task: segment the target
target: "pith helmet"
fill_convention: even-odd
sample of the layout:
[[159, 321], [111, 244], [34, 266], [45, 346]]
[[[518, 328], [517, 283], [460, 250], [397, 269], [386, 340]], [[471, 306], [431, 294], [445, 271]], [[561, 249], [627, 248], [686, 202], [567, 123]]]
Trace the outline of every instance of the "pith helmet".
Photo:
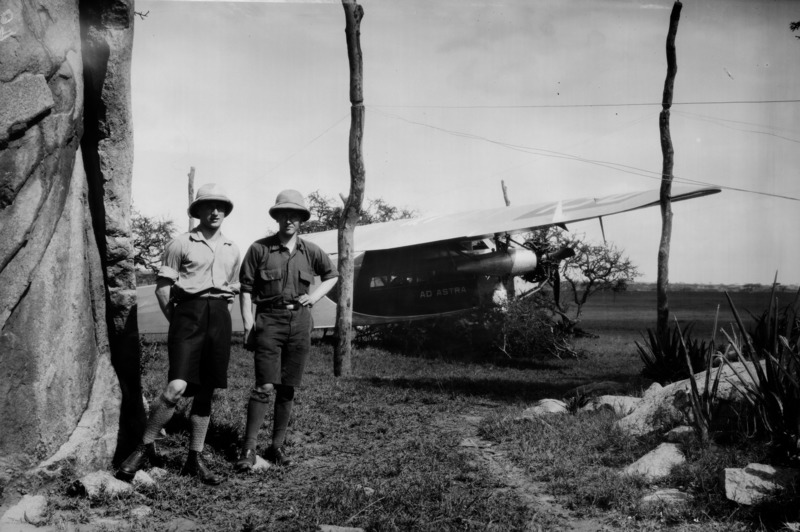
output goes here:
[[302, 221], [307, 221], [310, 217], [310, 211], [306, 206], [305, 201], [301, 193], [295, 190], [288, 189], [279, 193], [273, 206], [269, 210], [269, 215], [276, 219], [276, 211], [287, 210], [299, 211], [302, 215]]
[[190, 205], [188, 209], [188, 214], [195, 218], [199, 218], [197, 211], [197, 209], [200, 203], [210, 201], [219, 201], [227, 204], [225, 216], [229, 215], [233, 208], [233, 203], [229, 198], [223, 188], [214, 183], [210, 183], [204, 185], [199, 188], [196, 194], [196, 198]]

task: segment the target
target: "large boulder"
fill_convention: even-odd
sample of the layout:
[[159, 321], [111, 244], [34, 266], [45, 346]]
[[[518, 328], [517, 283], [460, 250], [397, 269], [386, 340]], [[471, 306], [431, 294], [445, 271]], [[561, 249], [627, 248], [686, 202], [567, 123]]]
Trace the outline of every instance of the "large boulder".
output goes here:
[[[640, 436], [656, 432], [663, 432], [680, 425], [691, 425], [693, 415], [691, 405], [691, 384], [689, 378], [663, 387], [655, 386], [649, 388], [634, 411], [616, 423], [624, 431], [633, 435]], [[719, 373], [719, 385], [715, 396], [716, 412], [714, 419], [715, 425], [712, 430], [725, 428], [731, 420], [729, 415], [735, 415], [744, 398], [739, 390], [742, 386], [741, 378], [750, 383], [749, 374], [743, 363], [736, 362], [731, 365], [723, 365], [711, 370], [711, 385]], [[705, 388], [706, 372], [696, 373], [694, 379], [701, 394]]]
[[[0, 57], [0, 262], [0, 463], [13, 466], [4, 471], [4, 484], [19, 470], [68, 458], [80, 471], [107, 464], [118, 446], [121, 388], [136, 387], [139, 378], [132, 249], [128, 244], [131, 172], [129, 79], [133, 10], [132, 0], [0, 0]], [[132, 341], [134, 348], [120, 348], [121, 338]], [[105, 144], [98, 131], [115, 140]], [[135, 402], [141, 407], [141, 394], [134, 390]]]

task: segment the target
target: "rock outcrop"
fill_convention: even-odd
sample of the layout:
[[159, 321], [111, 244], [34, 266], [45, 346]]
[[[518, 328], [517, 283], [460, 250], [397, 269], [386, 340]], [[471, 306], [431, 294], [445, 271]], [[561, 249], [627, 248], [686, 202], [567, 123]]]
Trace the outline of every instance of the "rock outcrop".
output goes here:
[[[692, 424], [691, 393], [691, 386], [689, 378], [664, 386], [653, 386], [646, 391], [642, 400], [633, 412], [618, 421], [618, 426], [627, 433], [640, 436], [656, 432], [664, 432], [676, 426]], [[725, 365], [712, 369], [711, 380], [712, 386], [719, 373], [719, 383], [715, 397], [716, 410], [714, 418], [715, 426], [711, 429], [727, 427], [735, 419], [737, 410], [740, 410], [744, 402], [740, 391], [743, 379], [748, 383], [752, 382], [743, 363], [737, 362], [730, 365]], [[699, 392], [703, 393], [705, 386], [706, 371], [694, 375]]]
[[[138, 334], [135, 318], [135, 286], [129, 232], [131, 148], [129, 76], [133, 23], [133, 0], [0, 0], [0, 235], [0, 462], [19, 470], [68, 458], [80, 469], [107, 465], [119, 443], [120, 396], [130, 396], [126, 426], [134, 426], [144, 417], [138, 390]], [[14, 475], [5, 470], [5, 481]]]

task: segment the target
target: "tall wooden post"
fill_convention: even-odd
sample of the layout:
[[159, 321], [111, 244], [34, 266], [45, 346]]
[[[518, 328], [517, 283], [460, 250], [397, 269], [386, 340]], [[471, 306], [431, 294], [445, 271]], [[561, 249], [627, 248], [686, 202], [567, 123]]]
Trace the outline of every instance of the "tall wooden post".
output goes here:
[[[513, 299], [515, 295], [515, 290], [514, 275], [507, 275], [499, 279], [502, 283], [506, 291], [506, 296], [508, 300]], [[504, 202], [507, 207], [511, 206], [511, 202], [508, 195], [508, 191], [504, 180], [501, 180], [501, 186], [503, 194]]]
[[[190, 171], [188, 175], [188, 205], [191, 205], [194, 199], [194, 180], [195, 168], [190, 166]], [[188, 218], [188, 231], [192, 231], [194, 224], [194, 219], [191, 215]]]
[[662, 110], [659, 117], [660, 138], [663, 158], [662, 179], [660, 190], [660, 206], [662, 221], [662, 231], [658, 254], [657, 291], [657, 323], [656, 328], [659, 339], [665, 339], [668, 330], [669, 310], [667, 291], [668, 281], [668, 267], [672, 227], [671, 188], [673, 177], [674, 152], [669, 128], [670, 110], [672, 104], [674, 83], [677, 67], [675, 41], [682, 5], [679, 0], [674, 3], [671, 15], [666, 45], [667, 67], [667, 74], [664, 86], [662, 101]]
[[360, 42], [360, 24], [364, 14], [363, 7], [357, 4], [356, 0], [342, 0], [346, 21], [345, 29], [350, 72], [351, 125], [349, 140], [349, 161], [351, 181], [350, 192], [346, 199], [343, 212], [338, 225], [338, 252], [339, 296], [337, 304], [336, 343], [334, 351], [334, 376], [347, 375], [351, 373], [352, 330], [352, 314], [354, 270], [353, 236], [360, 217], [359, 213], [363, 200], [365, 184], [365, 173], [362, 150], [365, 111], [363, 103], [363, 60]]

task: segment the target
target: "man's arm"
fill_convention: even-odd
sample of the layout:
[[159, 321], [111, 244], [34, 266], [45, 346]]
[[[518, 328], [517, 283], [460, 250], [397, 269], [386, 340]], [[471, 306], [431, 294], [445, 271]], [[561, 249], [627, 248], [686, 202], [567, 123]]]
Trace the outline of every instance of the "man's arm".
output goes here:
[[326, 295], [331, 290], [338, 280], [338, 277], [334, 277], [323, 281], [315, 288], [313, 292], [307, 295], [303, 295], [298, 298], [298, 302], [305, 306], [312, 306]]
[[243, 345], [245, 349], [251, 351], [255, 349], [255, 337], [253, 311], [252, 297], [250, 292], [240, 292], [240, 308], [243, 320], [244, 337]]
[[155, 292], [157, 300], [162, 311], [168, 322], [170, 322], [173, 308], [173, 306], [170, 301], [170, 293], [174, 281], [163, 277], [158, 277]]
[[250, 292], [240, 292], [240, 308], [242, 316], [245, 336], [252, 329], [254, 322], [252, 306], [252, 298]]

